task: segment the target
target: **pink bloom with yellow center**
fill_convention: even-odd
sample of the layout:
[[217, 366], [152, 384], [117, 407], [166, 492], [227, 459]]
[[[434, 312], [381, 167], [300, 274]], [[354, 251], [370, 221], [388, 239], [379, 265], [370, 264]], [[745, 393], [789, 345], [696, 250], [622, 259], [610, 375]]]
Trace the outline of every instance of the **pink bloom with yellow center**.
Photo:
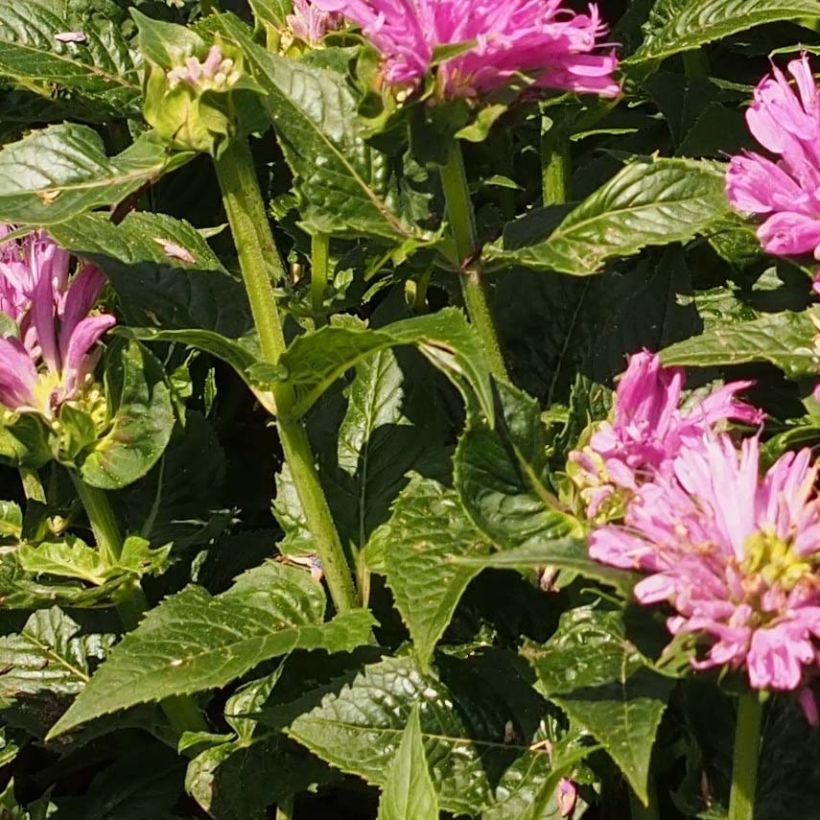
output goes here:
[[612, 421], [603, 421], [592, 435], [587, 446], [570, 454], [570, 461], [580, 469], [573, 478], [581, 485], [589, 518], [595, 517], [600, 508], [619, 488], [628, 492], [634, 492], [677, 455], [686, 442], [696, 440], [715, 425], [730, 419], [751, 424], [760, 424], [764, 417], [761, 411], [736, 399], [736, 393], [750, 386], [751, 382], [741, 381], [730, 383], [716, 390], [686, 410], [680, 408], [685, 378], [682, 368], [662, 368], [659, 356], [644, 350], [630, 357], [627, 369], [621, 378], [616, 391]]
[[95, 347], [101, 336], [117, 322], [112, 315], [90, 313], [105, 283], [104, 275], [94, 266], [84, 265], [74, 276], [70, 276], [70, 254], [58, 246], [45, 233], [37, 232], [17, 240], [3, 240], [9, 233], [7, 226], [0, 226], [0, 310], [18, 325], [19, 336], [10, 335], [0, 338], [0, 403], [14, 411], [36, 411], [50, 418], [62, 403], [75, 397], [92, 372], [98, 357]]
[[518, 74], [530, 75], [538, 86], [615, 97], [621, 90], [613, 75], [619, 63], [613, 50], [601, 51], [607, 29], [595, 5], [590, 5], [586, 14], [578, 14], [564, 7], [563, 0], [503, 0], [493, 3], [482, 0], [313, 0], [315, 6], [329, 12], [338, 12], [359, 26], [383, 57], [383, 80], [387, 85], [416, 87], [429, 70], [437, 47], [467, 44], [467, 50], [442, 61], [438, 67], [438, 77], [445, 98], [472, 97], [506, 85]]
[[747, 123], [753, 136], [775, 159], [756, 153], [746, 153], [732, 158], [727, 174], [726, 189], [730, 202], [738, 211], [767, 217], [756, 233], [764, 250], [775, 256], [795, 256], [811, 254], [820, 261], [820, 97], [807, 56], [789, 62], [787, 69], [794, 81], [794, 87], [781, 70], [773, 66], [773, 74], [764, 78], [754, 91], [754, 100], [746, 114]]
[[697, 669], [719, 666], [745, 669], [753, 689], [796, 690], [805, 683], [807, 669], [817, 666], [820, 630], [820, 504], [815, 489], [818, 467], [811, 463], [811, 450], [785, 454], [761, 477], [759, 471], [759, 442], [756, 436], [744, 441], [739, 452], [727, 435], [708, 435], [682, 449], [669, 470], [640, 487], [628, 507], [623, 526], [607, 525], [592, 532], [589, 555], [602, 563], [649, 573], [635, 588], [635, 597], [643, 604], [666, 602], [677, 611], [667, 622], [671, 634], [695, 634], [709, 643], [708, 654], [693, 663]]

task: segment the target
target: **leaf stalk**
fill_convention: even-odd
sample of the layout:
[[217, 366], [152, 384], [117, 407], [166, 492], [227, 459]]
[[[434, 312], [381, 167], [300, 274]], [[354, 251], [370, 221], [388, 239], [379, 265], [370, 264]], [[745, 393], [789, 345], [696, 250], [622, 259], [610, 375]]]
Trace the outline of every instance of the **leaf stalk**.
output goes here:
[[733, 757], [732, 782], [731, 787], [728, 820], [753, 820], [760, 748], [761, 744], [762, 705], [757, 692], [749, 692], [739, 697]]

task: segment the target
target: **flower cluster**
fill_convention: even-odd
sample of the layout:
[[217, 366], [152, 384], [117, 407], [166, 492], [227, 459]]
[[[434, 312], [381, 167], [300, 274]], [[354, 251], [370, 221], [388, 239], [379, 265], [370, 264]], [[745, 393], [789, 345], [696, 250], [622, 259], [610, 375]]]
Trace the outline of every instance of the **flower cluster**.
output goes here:
[[0, 403], [14, 411], [33, 411], [51, 419], [61, 404], [77, 396], [91, 375], [98, 356], [95, 346], [102, 335], [115, 324], [115, 318], [107, 314], [90, 314], [105, 281], [101, 271], [90, 265], [82, 265], [74, 277], [70, 276], [71, 255], [42, 232], [31, 233], [22, 239], [8, 239], [9, 227], [0, 225], [0, 311], [17, 327], [19, 334], [0, 337]]
[[685, 374], [678, 368], [663, 368], [657, 355], [643, 350], [631, 357], [617, 388], [612, 421], [604, 421], [593, 432], [587, 445], [570, 455], [570, 475], [579, 487], [590, 519], [612, 504], [619, 505], [677, 455], [686, 442], [696, 440], [718, 423], [729, 419], [759, 425], [764, 415], [757, 409], [736, 399], [736, 394], [751, 385], [746, 381], [734, 382], [721, 387], [687, 409], [680, 407]]
[[782, 71], [773, 66], [773, 74], [764, 78], [755, 89], [753, 102], [747, 112], [746, 119], [752, 135], [776, 160], [757, 153], [748, 153], [733, 157], [727, 173], [726, 188], [730, 202], [738, 211], [767, 217], [756, 233], [765, 251], [776, 256], [796, 256], [811, 254], [820, 262], [820, 97], [807, 56], [789, 62], [787, 69], [796, 84], [794, 88]]
[[577, 14], [564, 7], [563, 0], [503, 0], [497, 4], [482, 0], [313, 0], [315, 5], [326, 12], [338, 12], [360, 27], [383, 57], [382, 80], [388, 86], [416, 87], [428, 72], [440, 47], [464, 45], [464, 49], [455, 49], [453, 56], [440, 60], [437, 75], [441, 96], [446, 98], [473, 97], [509, 84], [514, 77], [524, 74], [531, 76], [537, 86], [616, 97], [621, 88], [612, 75], [619, 64], [613, 50], [601, 51], [606, 30], [595, 5], [590, 5], [586, 14]]
[[[585, 465], [597, 457], [617, 485], [629, 489], [622, 522], [595, 526], [590, 537], [590, 556], [603, 563], [648, 574], [635, 587], [635, 597], [643, 604], [669, 603], [676, 612], [667, 622], [672, 635], [696, 635], [705, 645], [705, 653], [692, 663], [698, 668], [721, 666], [746, 670], [752, 688], [772, 690], [796, 690], [807, 684], [807, 667], [814, 668], [820, 658], [820, 501], [816, 493], [817, 466], [812, 463], [811, 452], [786, 453], [761, 477], [759, 436], [746, 438], [738, 448], [727, 433], [715, 431], [713, 423], [727, 417], [753, 422], [762, 420], [760, 412], [735, 400], [734, 394], [748, 383], [737, 382], [715, 391], [686, 414], [679, 410], [683, 374], [677, 370], [660, 368], [657, 358], [645, 352], [634, 356], [616, 394], [615, 421], [602, 426], [586, 450], [571, 457]], [[817, 712], [807, 689], [800, 699], [810, 718]], [[597, 499], [593, 497], [589, 513], [593, 517]]]
[[214, 44], [210, 48], [204, 62], [192, 56], [187, 57], [184, 64], [173, 68], [168, 71], [167, 76], [170, 89], [175, 88], [182, 83], [202, 91], [213, 89], [222, 90], [233, 85], [239, 80], [240, 74], [235, 66], [235, 61], [228, 57], [224, 57], [220, 45]]
[[316, 46], [328, 32], [336, 30], [342, 25], [343, 19], [340, 14], [323, 10], [308, 0], [293, 0], [293, 13], [287, 16], [286, 20], [291, 32], [294, 36], [310, 46]]

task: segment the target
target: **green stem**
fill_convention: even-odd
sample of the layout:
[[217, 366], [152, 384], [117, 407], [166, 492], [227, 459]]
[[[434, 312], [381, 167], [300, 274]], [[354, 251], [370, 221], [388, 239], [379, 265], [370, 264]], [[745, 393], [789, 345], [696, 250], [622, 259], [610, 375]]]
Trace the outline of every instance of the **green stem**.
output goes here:
[[311, 277], [310, 288], [312, 309], [317, 325], [325, 323], [324, 308], [324, 299], [327, 288], [329, 275], [329, 250], [330, 236], [321, 232], [311, 237]]
[[728, 820], [753, 820], [759, 756], [761, 741], [760, 733], [762, 718], [762, 705], [757, 693], [751, 692], [741, 696], [739, 700], [734, 745], [732, 780]]
[[74, 471], [69, 471], [77, 493], [85, 509], [99, 551], [105, 563], [110, 566], [116, 564], [120, 557], [123, 543], [120, 529], [112, 508], [104, 491], [90, 486], [83, 481]]
[[[283, 279], [285, 271], [270, 230], [248, 142], [238, 139], [231, 142], [214, 161], [225, 208], [232, 231], [264, 361], [276, 364], [285, 349], [285, 342], [271, 278]], [[285, 383], [276, 383], [272, 389], [277, 412], [277, 424], [285, 458], [288, 462], [309, 529], [313, 536], [332, 598], [338, 611], [344, 612], [357, 606], [355, 589], [350, 571], [318, 474], [308, 439], [302, 424], [290, 416], [295, 401], [292, 387]]]
[[447, 216], [461, 266], [461, 286], [465, 304], [472, 323], [482, 341], [490, 369], [495, 376], [510, 381], [507, 371], [489, 301], [486, 284], [479, 269], [475, 258], [479, 250], [474, 214], [466, 176], [460, 144], [456, 140], [451, 148], [447, 162], [440, 170], [447, 208]]
[[[69, 471], [78, 495], [84, 507], [100, 553], [106, 563], [112, 566], [120, 558], [123, 544], [121, 532], [113, 510], [104, 491], [87, 485], [74, 471]], [[208, 728], [193, 700], [188, 696], [176, 696], [162, 701], [160, 705], [171, 725], [179, 731], [204, 731]], [[130, 594], [125, 595], [117, 606], [117, 610], [124, 627], [129, 631], [137, 626], [142, 615], [148, 608], [148, 603], [140, 584], [135, 580]]]
[[21, 468], [19, 470], [25, 497], [29, 500], [46, 504], [46, 496], [45, 491], [37, 470], [32, 468]]
[[548, 129], [542, 132], [541, 142], [542, 188], [543, 206], [567, 203], [569, 197], [569, 187], [571, 170], [569, 148], [569, 143], [565, 135], [561, 133], [557, 126], [553, 125]]

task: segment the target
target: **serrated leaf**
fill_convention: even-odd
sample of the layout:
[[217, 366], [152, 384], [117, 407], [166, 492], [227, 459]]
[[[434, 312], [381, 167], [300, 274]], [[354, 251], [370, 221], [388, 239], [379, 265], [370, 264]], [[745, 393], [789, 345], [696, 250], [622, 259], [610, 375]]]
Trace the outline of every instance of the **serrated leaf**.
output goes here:
[[677, 343], [661, 352], [663, 364], [670, 366], [712, 366], [767, 361], [782, 369], [791, 378], [816, 377], [820, 371], [820, 347], [817, 340], [818, 329], [814, 321], [815, 310], [799, 313], [786, 311], [766, 315], [751, 321], [717, 326], [703, 334]]
[[53, 738], [91, 719], [141, 703], [162, 700], [173, 695], [188, 694], [225, 685], [267, 659], [280, 656], [299, 648], [346, 652], [367, 641], [373, 621], [369, 613], [358, 609], [322, 624], [325, 604], [324, 590], [303, 571], [271, 562], [242, 575], [226, 593], [213, 597], [200, 587], [190, 585], [149, 612], [137, 629], [127, 635], [100, 667], [82, 694], [50, 732]]
[[463, 435], [459, 442], [454, 461], [455, 478], [454, 483], [463, 507], [478, 529], [493, 543], [503, 550], [546, 542], [567, 536], [580, 536], [580, 524], [565, 511], [549, 486], [549, 468], [546, 452], [546, 430], [541, 420], [537, 402], [522, 391], [502, 383], [497, 383], [498, 406], [495, 429], [482, 425], [472, 425]]
[[470, 668], [467, 663], [453, 659], [442, 665], [441, 678], [423, 672], [409, 659], [388, 658], [367, 668], [337, 693], [326, 695], [319, 706], [296, 717], [287, 729], [289, 734], [332, 765], [360, 776], [372, 783], [384, 787], [390, 763], [395, 755], [414, 705], [418, 704], [422, 742], [441, 809], [457, 814], [478, 815], [493, 805], [496, 791], [504, 800], [521, 780], [521, 766], [538, 767], [545, 778], [549, 775], [550, 759], [543, 747], [531, 748], [529, 739], [535, 731], [522, 725], [527, 710], [514, 692], [522, 681], [505, 677], [497, 686], [492, 677]]
[[296, 416], [305, 413], [330, 385], [352, 367], [378, 351], [405, 345], [414, 346], [462, 390], [468, 403], [475, 397], [484, 413], [492, 420], [493, 408], [489, 384], [489, 374], [480, 342], [460, 311], [453, 308], [446, 308], [435, 313], [398, 321], [375, 330], [357, 326], [328, 326], [296, 338], [281, 357], [278, 366], [258, 371], [259, 380], [274, 379], [287, 382], [298, 388], [299, 398], [293, 411]]
[[51, 227], [50, 234], [61, 246], [98, 265], [104, 272], [116, 291], [129, 324], [155, 326], [165, 330], [202, 328], [235, 338], [247, 332], [253, 326], [243, 284], [229, 274], [197, 230], [187, 222], [161, 214], [133, 212], [116, 226], [105, 214], [83, 214]]
[[430, 776], [422, 738], [418, 706], [414, 706], [403, 734], [396, 754], [390, 764], [379, 804], [378, 820], [438, 820], [439, 816], [437, 796]]
[[759, 25], [779, 21], [818, 17], [818, 8], [816, 0], [659, 0], [654, 6], [644, 29], [645, 35], [643, 43], [635, 53], [625, 61], [627, 65], [662, 59], [677, 53], [686, 51]]
[[470, 581], [480, 571], [480, 567], [458, 566], [453, 562], [460, 557], [478, 557], [490, 550], [487, 539], [477, 531], [461, 509], [456, 493], [433, 481], [415, 477], [396, 501], [391, 518], [383, 527], [380, 536], [386, 543], [385, 564], [387, 583], [394, 595], [397, 607], [410, 632], [417, 655], [424, 668], [429, 664], [434, 648], [450, 621], [460, 598]]
[[150, 351], [135, 340], [113, 350], [106, 372], [107, 397], [110, 405], [109, 428], [84, 457], [79, 467], [82, 479], [90, 485], [104, 489], [120, 489], [145, 475], [161, 456], [171, 436], [174, 420], [170, 391], [162, 365]]
[[633, 255], [645, 247], [687, 241], [708, 230], [712, 224], [728, 215], [729, 208], [724, 191], [724, 171], [719, 163], [684, 159], [650, 159], [633, 161], [568, 214], [553, 232], [539, 241], [531, 241], [521, 248], [504, 243], [489, 246], [483, 253], [488, 263], [519, 264], [538, 270], [559, 272], [580, 276], [597, 274], [607, 260]]
[[120, 154], [109, 158], [105, 153], [102, 138], [92, 129], [84, 125], [60, 124], [32, 132], [19, 141], [8, 144], [0, 150], [0, 220], [21, 225], [48, 226], [99, 207], [117, 204], [130, 194], [190, 160], [193, 155], [189, 153], [169, 154], [165, 145], [153, 131], [146, 132]]
[[276, 133], [295, 178], [295, 188], [302, 202], [299, 218], [313, 231], [335, 234], [372, 236], [400, 242], [415, 238], [422, 240], [426, 237], [405, 214], [393, 160], [367, 143], [357, 113], [357, 104], [344, 75], [267, 52], [253, 42], [250, 30], [235, 17], [223, 14], [214, 19], [213, 27], [240, 47], [256, 80], [267, 93], [263, 100], [269, 111]]
[[649, 767], [656, 732], [674, 682], [655, 673], [625, 635], [621, 613], [576, 609], [565, 613], [555, 634], [545, 646], [530, 645], [523, 651], [538, 675], [540, 691], [567, 713], [571, 720], [588, 730], [603, 746], [621, 770], [640, 799], [647, 805]]
[[[86, 104], [111, 116], [138, 115], [141, 84], [137, 65], [117, 21], [88, 16], [82, 20], [66, 15], [57, 4], [35, 0], [3, 0], [0, 4], [0, 76], [8, 78], [23, 88], [33, 90], [47, 98], [54, 96], [56, 91], [68, 91], [77, 96]], [[77, 29], [81, 26], [83, 39], [77, 42], [64, 42], [59, 36]]]
[[551, 541], [540, 541], [526, 544], [521, 547], [502, 551], [484, 556], [454, 556], [451, 560], [457, 566], [473, 567], [477, 570], [486, 568], [499, 569], [518, 569], [542, 567], [551, 567], [567, 570], [614, 587], [625, 596], [629, 596], [638, 577], [633, 573], [603, 565], [589, 558], [586, 541], [568, 538]]
[[33, 613], [19, 634], [0, 637], [0, 697], [9, 698], [32, 695], [45, 690], [52, 694], [73, 694], [82, 690], [90, 678], [88, 657], [101, 659], [113, 640], [113, 636], [95, 635], [80, 635], [80, 626], [56, 606]]

